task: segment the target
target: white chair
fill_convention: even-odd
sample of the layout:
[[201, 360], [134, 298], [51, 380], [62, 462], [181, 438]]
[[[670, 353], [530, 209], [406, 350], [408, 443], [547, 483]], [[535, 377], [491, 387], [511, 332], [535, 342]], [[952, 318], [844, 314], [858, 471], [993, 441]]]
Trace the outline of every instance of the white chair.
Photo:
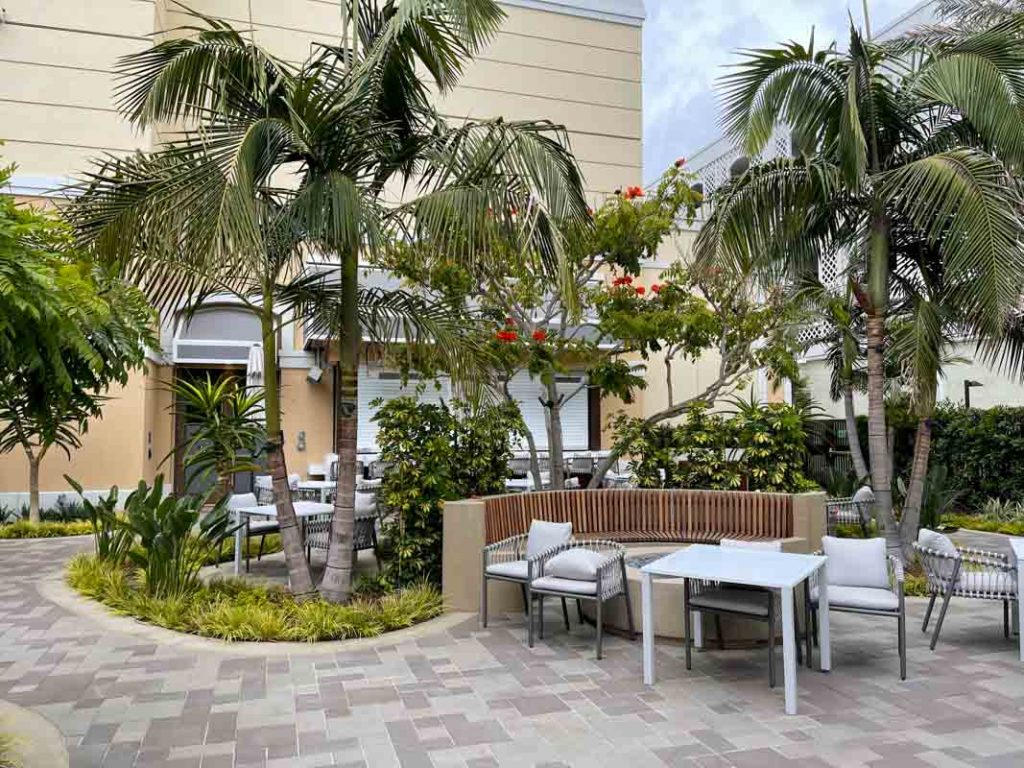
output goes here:
[[[835, 611], [895, 618], [897, 622], [901, 680], [906, 680], [906, 623], [904, 593], [904, 573], [902, 563], [898, 557], [887, 555], [885, 538], [859, 539], [848, 539], [825, 536], [822, 540], [823, 554], [827, 556], [828, 600], [830, 610]], [[815, 627], [818, 607], [818, 592], [815, 584], [811, 591], [810, 606]]]
[[[259, 519], [254, 521], [247, 514], [243, 522], [244, 528], [246, 573], [250, 571], [250, 556], [249, 539], [253, 536], [260, 536], [260, 542], [257, 555], [257, 561], [261, 559], [265, 544], [266, 536], [281, 532], [277, 520], [267, 519]], [[257, 495], [252, 493], [234, 494], [228, 500], [227, 507], [231, 511], [258, 506]]]
[[935, 648], [951, 598], [955, 596], [978, 599], [1001, 600], [1003, 604], [1003, 619], [1004, 637], [1010, 637], [1010, 603], [1018, 600], [1017, 570], [1009, 555], [991, 551], [956, 547], [949, 537], [927, 529], [922, 529], [914, 546], [927, 578], [930, 598], [921, 630], [926, 633], [936, 599], [941, 596], [943, 601], [930, 643], [930, 649]]
[[541, 556], [569, 542], [572, 535], [572, 522], [561, 523], [533, 520], [528, 533], [511, 537], [484, 547], [482, 554], [483, 567], [480, 611], [482, 626], [486, 628], [488, 616], [487, 599], [488, 581], [493, 580], [519, 584], [523, 595], [524, 611], [529, 616], [528, 583], [540, 573], [536, 568]]
[[[382, 565], [376, 532], [378, 516], [377, 494], [356, 492], [355, 497], [355, 524], [353, 532], [353, 553], [373, 548], [379, 571]], [[333, 513], [311, 516], [306, 519], [306, 540], [307, 559], [309, 559], [313, 550], [327, 552], [330, 544], [330, 535]]]
[[[774, 591], [757, 587], [690, 580], [684, 595], [684, 609], [687, 613], [684, 619], [684, 641], [686, 648], [686, 669], [691, 669], [690, 652], [690, 612], [713, 614], [715, 621], [715, 626], [719, 649], [725, 649], [721, 618], [722, 614], [768, 623], [769, 685], [774, 688], [776, 680], [775, 662], [776, 618], [779, 614], [778, 597]], [[721, 548], [754, 549], [782, 552], [781, 540], [756, 541], [726, 539], [719, 541]], [[797, 644], [798, 663], [802, 663], [801, 647]]]

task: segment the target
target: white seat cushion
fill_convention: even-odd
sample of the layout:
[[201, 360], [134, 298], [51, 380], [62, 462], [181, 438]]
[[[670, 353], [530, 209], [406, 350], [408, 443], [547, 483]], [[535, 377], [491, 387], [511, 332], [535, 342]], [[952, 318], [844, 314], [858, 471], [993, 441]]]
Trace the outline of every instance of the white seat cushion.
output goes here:
[[740, 589], [729, 587], [706, 588], [691, 596], [690, 603], [691, 608], [697, 609], [702, 608], [722, 610], [743, 613], [751, 616], [768, 617], [768, 600], [772, 597], [768, 591]]
[[888, 589], [889, 585], [888, 563], [885, 538], [861, 539], [842, 539], [825, 535], [822, 540], [823, 551], [828, 558], [827, 566], [828, 582], [830, 586], [858, 587]]
[[527, 561], [523, 560], [512, 561], [492, 564], [487, 567], [486, 572], [492, 575], [526, 581], [528, 576], [528, 566]]
[[533, 520], [529, 530], [526, 546], [526, 559], [531, 559], [554, 547], [562, 545], [568, 542], [572, 535], [572, 522], [561, 523]]
[[273, 532], [279, 530], [279, 523], [276, 521], [251, 521], [249, 524], [249, 535], [259, 535], [265, 533]]
[[981, 571], [969, 571], [961, 572], [958, 578], [956, 589], [969, 593], [990, 594], [1016, 594], [1017, 590], [1015, 573], [992, 570], [983, 570]]
[[[844, 607], [888, 611], [897, 611], [899, 604], [897, 595], [891, 589], [843, 586], [829, 584], [828, 594], [830, 607]], [[812, 591], [812, 602], [818, 604], [818, 591], [816, 587]]]
[[545, 564], [545, 575], [565, 579], [588, 581], [595, 581], [597, 577], [597, 569], [609, 559], [607, 556], [595, 551], [583, 548], [572, 548], [560, 553]]
[[532, 590], [539, 591], [560, 592], [583, 595], [596, 595], [596, 582], [561, 578], [550, 576], [546, 576], [534, 580], [531, 585]]
[[872, 488], [869, 486], [861, 486], [854, 494], [852, 498], [853, 501], [860, 504], [873, 504], [875, 500], [874, 494]]
[[373, 516], [377, 510], [377, 499], [376, 494], [355, 492], [355, 517], [360, 518]]
[[720, 540], [719, 545], [724, 548], [750, 549], [782, 552], [782, 540], [739, 540], [724, 538]]

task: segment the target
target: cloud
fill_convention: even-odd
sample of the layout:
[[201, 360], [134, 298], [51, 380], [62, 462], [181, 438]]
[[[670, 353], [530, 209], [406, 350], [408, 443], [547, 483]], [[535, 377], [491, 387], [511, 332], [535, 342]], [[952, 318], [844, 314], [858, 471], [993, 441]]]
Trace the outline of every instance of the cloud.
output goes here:
[[[817, 45], [826, 45], [837, 38], [843, 44], [851, 11], [858, 26], [861, 22], [861, 2], [852, 3], [853, 8], [838, 0], [715, 0], [701, 3], [684, 3], [680, 0], [646, 0], [647, 16], [644, 32], [644, 174], [650, 180], [677, 157], [691, 153], [720, 136], [716, 82], [729, 64], [738, 61], [737, 49], [769, 47], [786, 40], [808, 41], [813, 27]], [[874, 0], [871, 4], [872, 23], [876, 28], [917, 4], [918, 0]]]

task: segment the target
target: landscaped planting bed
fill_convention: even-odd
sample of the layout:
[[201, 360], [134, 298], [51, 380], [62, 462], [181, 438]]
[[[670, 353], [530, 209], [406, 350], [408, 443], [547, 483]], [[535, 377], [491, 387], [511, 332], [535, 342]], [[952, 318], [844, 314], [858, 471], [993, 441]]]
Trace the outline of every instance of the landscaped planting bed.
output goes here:
[[88, 521], [80, 520], [65, 522], [50, 522], [32, 523], [26, 520], [22, 520], [10, 524], [0, 525], [0, 539], [15, 539], [48, 538], [88, 535], [92, 533], [92, 526]]
[[239, 579], [216, 579], [200, 585], [181, 596], [157, 597], [146, 594], [139, 570], [130, 566], [115, 566], [84, 554], [72, 560], [68, 567], [67, 582], [81, 594], [98, 601], [117, 613], [172, 630], [230, 641], [298, 641], [313, 642], [378, 636], [386, 632], [406, 628], [440, 615], [444, 611], [440, 592], [431, 585], [414, 586], [380, 597], [358, 599], [346, 605], [337, 605], [315, 600], [299, 603], [283, 588], [254, 585]]

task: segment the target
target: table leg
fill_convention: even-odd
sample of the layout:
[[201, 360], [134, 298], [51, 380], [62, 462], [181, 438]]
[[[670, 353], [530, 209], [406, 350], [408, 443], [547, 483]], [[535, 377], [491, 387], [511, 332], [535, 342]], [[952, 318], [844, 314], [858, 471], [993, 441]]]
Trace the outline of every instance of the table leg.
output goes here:
[[[792, 588], [782, 588], [781, 593], [782, 613], [785, 708], [786, 713], [790, 715], [797, 715], [797, 680], [795, 614]], [[769, 631], [774, 632], [774, 627], [770, 627]]]
[[1024, 588], [1024, 560], [1018, 558], [1017, 565], [1018, 577], [1017, 611], [1015, 614], [1015, 628], [1019, 633], [1019, 648], [1020, 660], [1024, 663], [1024, 600], [1022, 600], [1021, 590]]
[[234, 576], [239, 576], [241, 569], [244, 529], [242, 525], [242, 516], [239, 511], [235, 511], [234, 517], [235, 523], [237, 527], [234, 536], [235, 540], [234, 561]]
[[820, 670], [824, 672], [831, 671], [831, 659], [830, 636], [828, 590], [827, 563], [821, 567], [818, 574], [818, 629], [819, 651], [819, 662]]
[[702, 614], [696, 611], [691, 611], [691, 624], [693, 631], [693, 647], [696, 649], [704, 649]]
[[643, 666], [644, 684], [649, 685], [654, 685], [655, 681], [654, 616], [653, 609], [653, 575], [643, 572], [641, 584], [642, 625], [643, 643]]

